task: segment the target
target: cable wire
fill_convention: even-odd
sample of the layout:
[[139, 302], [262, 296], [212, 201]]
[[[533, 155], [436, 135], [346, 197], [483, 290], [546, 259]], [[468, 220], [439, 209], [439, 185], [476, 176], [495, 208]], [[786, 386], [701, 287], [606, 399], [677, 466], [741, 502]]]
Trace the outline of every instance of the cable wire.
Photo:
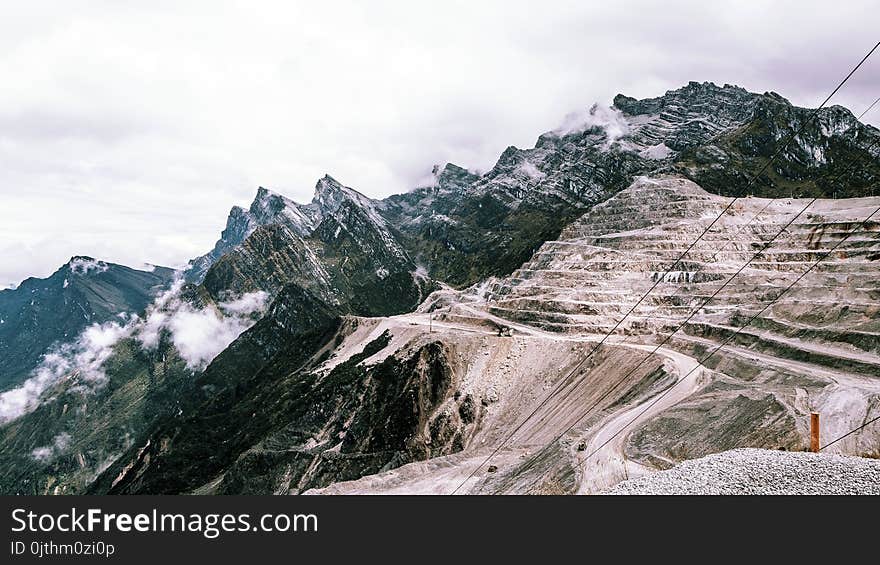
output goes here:
[[699, 361], [697, 366], [692, 369], [662, 393], [643, 410], [583, 459], [581, 466], [585, 465], [586, 461], [636, 421], [692, 373], [699, 368], [709, 359], [761, 315], [807, 275], [823, 260], [829, 256], [845, 241], [852, 235], [864, 227], [880, 210], [880, 205], [857, 226], [843, 237], [833, 246], [827, 250], [805, 271], [768, 304], [724, 340], [707, 355]]
[[[732, 281], [738, 275], [759, 256], [769, 249], [779, 236], [783, 234], [809, 207], [819, 199], [814, 197], [769, 240], [744, 264], [728, 279], [722, 284], [706, 299], [698, 306], [668, 335], [634, 367], [597, 399], [585, 413], [589, 413], [611, 394], [617, 387], [628, 379], [637, 369], [663, 346]], [[559, 434], [551, 443], [555, 443], [577, 424], [577, 422]], [[625, 339], [615, 344], [619, 346], [626, 344], [633, 335], [628, 335]], [[847, 173], [852, 172], [855, 168], [848, 171], [843, 171], [835, 178], [834, 183]], [[880, 141], [879, 137], [867, 148], [868, 152]], [[670, 297], [673, 298], [682, 296], [677, 292]], [[769, 201], [759, 213], [763, 212], [769, 205]], [[543, 421], [543, 417], [539, 422]]]
[[880, 420], [880, 416], [877, 416], [858, 427], [848, 432], [837, 438], [825, 445], [819, 448], [819, 452], [830, 446], [836, 443], [857, 432], [871, 424], [879, 420]]

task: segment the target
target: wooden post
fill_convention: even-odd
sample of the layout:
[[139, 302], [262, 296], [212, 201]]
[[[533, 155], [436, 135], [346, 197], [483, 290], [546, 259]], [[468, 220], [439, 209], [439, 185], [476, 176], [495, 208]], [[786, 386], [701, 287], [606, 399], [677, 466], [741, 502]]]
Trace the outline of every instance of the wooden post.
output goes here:
[[820, 448], [819, 441], [819, 435], [820, 431], [819, 424], [819, 413], [815, 412], [811, 413], [810, 426], [810, 435], [811, 433], [810, 442], [810, 450], [815, 453], [818, 453]]

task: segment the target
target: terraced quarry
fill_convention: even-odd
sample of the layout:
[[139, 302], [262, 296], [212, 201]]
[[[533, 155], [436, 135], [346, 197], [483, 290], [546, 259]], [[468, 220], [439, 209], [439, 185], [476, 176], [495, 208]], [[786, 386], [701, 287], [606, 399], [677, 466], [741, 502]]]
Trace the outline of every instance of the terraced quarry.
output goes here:
[[[558, 240], [545, 243], [524, 266], [505, 279], [493, 280], [462, 292], [438, 291], [416, 313], [390, 319], [411, 326], [432, 327], [434, 340], [460, 339], [464, 332], [481, 331], [500, 343], [530, 344], [516, 356], [499, 344], [488, 350], [500, 366], [474, 365], [482, 356], [464, 356], [462, 372], [478, 382], [499, 379], [502, 384], [461, 452], [331, 486], [323, 492], [451, 492], [474, 472], [459, 493], [597, 492], [632, 477], [723, 450], [750, 447], [802, 451], [808, 444], [809, 412], [821, 413], [823, 445], [880, 412], [880, 221], [860, 222], [880, 205], [880, 198], [818, 200], [802, 212], [810, 200], [740, 198], [673, 270], [665, 272], [731, 200], [710, 194], [686, 179], [642, 178], [565, 229]], [[829, 452], [876, 456], [880, 429], [872, 425], [829, 448]], [[632, 308], [632, 312], [582, 368], [576, 364]], [[540, 410], [489, 461], [485, 459], [535, 407]], [[384, 355], [406, 355], [411, 339], [392, 341]], [[837, 248], [807, 275], [807, 269], [837, 243]], [[547, 359], [557, 359], [558, 372], [546, 372]], [[729, 339], [730, 343], [700, 364], [714, 348]], [[656, 288], [636, 307], [637, 299], [656, 284]], [[559, 390], [543, 406], [541, 402], [560, 383]], [[724, 284], [748, 262], [731, 283]], [[789, 292], [783, 290], [802, 276]]]

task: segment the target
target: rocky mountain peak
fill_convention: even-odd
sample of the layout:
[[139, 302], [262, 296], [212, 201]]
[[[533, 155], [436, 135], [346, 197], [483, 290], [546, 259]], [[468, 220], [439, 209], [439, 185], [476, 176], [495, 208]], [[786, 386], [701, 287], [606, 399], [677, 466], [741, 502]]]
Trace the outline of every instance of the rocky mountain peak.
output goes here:
[[371, 210], [375, 208], [375, 201], [355, 190], [342, 184], [328, 174], [327, 174], [316, 183], [315, 192], [312, 203], [322, 214], [332, 214], [336, 212], [344, 202], [348, 201], [360, 207]]
[[282, 203], [284, 197], [264, 187], [259, 186], [256, 195], [249, 208], [249, 212], [256, 214], [262, 211], [278, 207], [278, 204]]
[[279, 223], [290, 224], [289, 227], [302, 235], [314, 227], [308, 217], [300, 209], [300, 205], [280, 194], [263, 187], [259, 187], [255, 198], [248, 211], [257, 225], [267, 225], [273, 223]]
[[88, 256], [73, 256], [62, 268], [72, 274], [86, 275], [92, 273], [98, 273], [105, 272], [110, 269], [110, 264], [100, 261]]
[[452, 163], [446, 163], [442, 168], [438, 168], [435, 173], [438, 187], [448, 190], [462, 190], [474, 182], [479, 179], [479, 175]]
[[191, 282], [201, 282], [210, 267], [225, 253], [239, 245], [259, 227], [276, 224], [282, 225], [300, 237], [306, 236], [315, 229], [316, 222], [309, 210], [282, 195], [263, 187], [259, 187], [255, 197], [248, 209], [233, 205], [228, 216], [226, 226], [212, 251], [191, 261], [186, 278]]
[[647, 147], [663, 144], [674, 151], [680, 151], [688, 147], [705, 143], [723, 132], [740, 126], [751, 120], [763, 96], [755, 93], [751, 93], [738, 86], [726, 85], [720, 87], [710, 82], [691, 82], [684, 87], [666, 92], [663, 96], [638, 100], [621, 94], [614, 97], [614, 107], [621, 111], [631, 127], [630, 136], [634, 143]]
[[169, 268], [136, 269], [100, 260], [84, 255], [77, 255], [61, 266], [47, 278], [29, 277], [15, 289], [0, 292], [0, 391], [21, 384], [38, 368], [41, 361], [53, 346], [70, 343], [89, 325], [110, 322], [123, 323], [123, 315], [140, 314], [159, 292], [169, 284], [175, 273]]
[[384, 231], [387, 229], [387, 224], [377, 210], [377, 202], [355, 190], [344, 185], [329, 175], [325, 175], [316, 183], [314, 196], [312, 202], [309, 206], [310, 212], [315, 220], [316, 226], [329, 217], [340, 220], [340, 212], [343, 208], [347, 208], [346, 215], [353, 210], [361, 212], [375, 227]]
[[315, 186], [315, 192], [312, 202], [319, 210], [332, 212], [336, 210], [341, 202], [345, 197], [345, 187], [335, 179], [326, 173], [322, 178], [318, 180]]
[[791, 106], [791, 102], [779, 94], [772, 91], [768, 91], [763, 94], [763, 96], [765, 99], [774, 101], [783, 104]]

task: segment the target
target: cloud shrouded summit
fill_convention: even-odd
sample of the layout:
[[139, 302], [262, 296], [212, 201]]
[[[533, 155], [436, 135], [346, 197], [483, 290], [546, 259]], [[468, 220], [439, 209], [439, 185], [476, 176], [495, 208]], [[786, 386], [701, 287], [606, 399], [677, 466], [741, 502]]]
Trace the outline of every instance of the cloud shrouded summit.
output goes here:
[[[434, 163], [453, 162], [485, 171], [508, 145], [531, 146], [540, 133], [564, 126], [564, 115], [583, 113], [596, 101], [607, 104], [618, 91], [637, 97], [655, 96], [693, 80], [740, 84], [752, 91], [775, 90], [799, 105], [815, 107], [874, 42], [869, 2], [808, 6], [795, 2], [723, 7], [695, 2], [598, 5], [591, 3], [446, 3], [441, 9], [402, 2], [314, 6], [273, 3], [258, 7], [242, 2], [124, 4], [94, 0], [74, 7], [38, 2], [10, 6], [0, 24], [0, 72], [6, 79], [0, 98], [0, 287], [31, 275], [46, 276], [72, 255], [87, 255], [126, 264], [180, 264], [209, 250], [231, 204], [247, 204], [256, 186], [269, 186], [298, 201], [308, 201], [314, 181], [326, 172], [375, 198], [406, 190], [428, 176]], [[880, 91], [880, 63], [872, 59], [833, 101], [860, 113]]]

